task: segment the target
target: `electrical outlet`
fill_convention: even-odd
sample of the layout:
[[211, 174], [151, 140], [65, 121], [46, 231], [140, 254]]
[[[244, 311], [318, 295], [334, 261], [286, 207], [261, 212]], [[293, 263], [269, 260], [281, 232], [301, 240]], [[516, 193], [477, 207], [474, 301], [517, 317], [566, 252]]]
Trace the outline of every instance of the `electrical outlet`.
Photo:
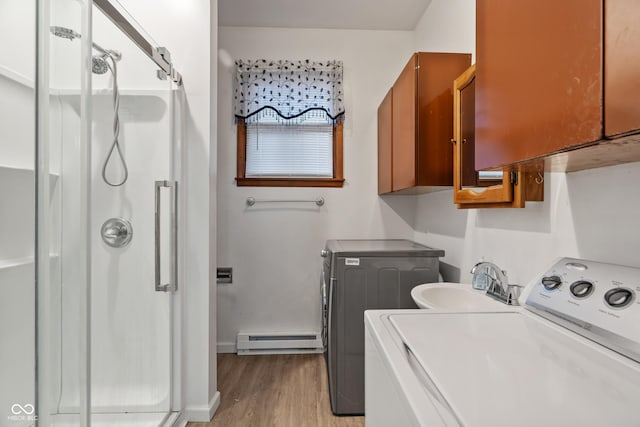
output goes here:
[[217, 268], [217, 273], [216, 277], [217, 279], [217, 283], [223, 283], [227, 284], [232, 283], [232, 275], [233, 275], [231, 267], [221, 267]]

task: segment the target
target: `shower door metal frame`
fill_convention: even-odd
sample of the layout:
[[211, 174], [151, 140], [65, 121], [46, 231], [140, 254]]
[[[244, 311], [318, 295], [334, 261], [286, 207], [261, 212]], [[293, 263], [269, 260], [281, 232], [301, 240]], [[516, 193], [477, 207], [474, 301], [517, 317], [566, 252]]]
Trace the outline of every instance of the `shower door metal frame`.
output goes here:
[[93, 0], [93, 4], [97, 7], [125, 34], [161, 69], [165, 76], [169, 78], [178, 85], [182, 85], [182, 76], [174, 67], [171, 61], [171, 56], [169, 51], [163, 47], [154, 47], [146, 38], [127, 18], [117, 7], [112, 4], [110, 0]]

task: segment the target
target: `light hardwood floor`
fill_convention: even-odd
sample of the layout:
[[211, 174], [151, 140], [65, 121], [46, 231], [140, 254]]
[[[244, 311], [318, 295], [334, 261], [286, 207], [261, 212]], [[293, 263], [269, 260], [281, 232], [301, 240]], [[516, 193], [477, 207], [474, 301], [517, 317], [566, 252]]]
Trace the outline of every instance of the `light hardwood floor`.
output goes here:
[[218, 354], [218, 384], [221, 395], [221, 403], [211, 423], [189, 423], [187, 427], [353, 427], [364, 427], [364, 417], [338, 417], [333, 415], [330, 408], [326, 368], [322, 354], [294, 355], [273, 355], [239, 356], [232, 354]]

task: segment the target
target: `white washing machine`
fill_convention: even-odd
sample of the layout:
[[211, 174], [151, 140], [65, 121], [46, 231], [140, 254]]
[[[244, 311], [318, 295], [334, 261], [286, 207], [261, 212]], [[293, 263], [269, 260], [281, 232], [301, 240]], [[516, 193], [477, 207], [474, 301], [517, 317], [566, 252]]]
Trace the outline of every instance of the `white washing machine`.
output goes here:
[[456, 313], [427, 310], [379, 310], [365, 312], [365, 410], [367, 427], [388, 426], [476, 426], [480, 427], [515, 426], [595, 426], [640, 426], [640, 301], [635, 297], [640, 290], [640, 269], [573, 259], [563, 258], [528, 286], [523, 296], [525, 306], [506, 312], [476, 312]]

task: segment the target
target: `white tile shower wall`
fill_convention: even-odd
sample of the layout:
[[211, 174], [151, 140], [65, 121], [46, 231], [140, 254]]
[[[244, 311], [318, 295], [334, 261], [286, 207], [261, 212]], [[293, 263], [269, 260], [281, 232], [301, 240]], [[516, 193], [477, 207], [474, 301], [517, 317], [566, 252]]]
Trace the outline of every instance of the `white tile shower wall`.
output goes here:
[[[344, 167], [346, 182], [342, 189], [304, 188], [266, 188], [236, 187], [234, 180], [236, 173], [236, 137], [232, 108], [232, 69], [221, 66], [219, 75], [218, 182], [218, 266], [228, 266], [234, 269], [233, 284], [218, 286], [218, 351], [235, 351], [236, 332], [318, 331], [320, 326], [320, 251], [328, 238], [412, 238], [413, 230], [395, 209], [404, 213], [412, 209], [413, 198], [403, 196], [396, 197], [394, 208], [377, 196], [377, 107], [413, 51], [413, 33], [409, 31], [369, 31], [219, 27], [220, 46], [235, 59], [339, 59], [344, 61], [344, 84], [347, 115], [344, 136]], [[245, 202], [248, 196], [259, 198], [309, 199], [321, 196], [327, 201], [322, 208], [304, 204], [258, 205], [248, 208]]]
[[[168, 325], [169, 310], [165, 295], [156, 294], [153, 289], [153, 229], [153, 181], [164, 177], [169, 169], [168, 154], [170, 147], [169, 92], [148, 91], [134, 96], [123, 94], [121, 98], [121, 137], [130, 171], [130, 179], [125, 187], [112, 189], [102, 182], [99, 174], [111, 140], [111, 97], [107, 94], [94, 97], [93, 109], [96, 116], [93, 138], [93, 221], [91, 226], [93, 270], [92, 279], [92, 406], [95, 411], [168, 411], [168, 398], [170, 367], [169, 329], [162, 325]], [[57, 314], [52, 310], [61, 324], [62, 347], [60, 356], [61, 378], [59, 409], [71, 413], [78, 408], [78, 357], [85, 357], [76, 352], [79, 314], [75, 289], [84, 283], [75, 266], [83, 233], [75, 227], [75, 218], [70, 213], [79, 211], [79, 165], [77, 147], [79, 136], [78, 98], [75, 94], [61, 97], [63, 146], [62, 155], [61, 193], [64, 210], [61, 220], [61, 228], [67, 231], [61, 235], [62, 289], [61, 306]], [[124, 217], [130, 219], [134, 227], [134, 240], [126, 250], [108, 249], [99, 238], [99, 228], [107, 217]]]
[[35, 38], [36, 34], [35, 7], [36, 3], [32, 1], [16, 0], [3, 0], [0, 16], [0, 31], [3, 37], [3, 41], [0, 45], [0, 67], [5, 67], [33, 82], [35, 73]]
[[[0, 124], [2, 131], [2, 137], [0, 141], [0, 166], [28, 169], [33, 170], [35, 162], [34, 158], [35, 134], [33, 124], [35, 120], [35, 102], [33, 80], [27, 85], [22, 83], [11, 77], [9, 73], [4, 73], [0, 68], [0, 92], [3, 98], [0, 104]], [[0, 60], [0, 66], [10, 70], [14, 68], [4, 60]]]
[[[469, 269], [482, 258], [493, 261], [506, 270], [512, 283], [526, 284], [558, 257], [569, 256], [636, 266], [640, 266], [640, 229], [637, 225], [637, 213], [640, 209], [640, 200], [630, 195], [637, 194], [637, 184], [640, 180], [640, 162], [567, 174], [557, 173], [545, 174], [545, 188], [544, 203], [529, 203], [522, 209], [457, 210], [453, 204], [451, 191], [417, 196], [415, 210], [402, 215], [411, 223], [416, 241], [442, 248], [447, 253], [443, 261], [461, 270], [461, 281], [470, 281]], [[454, 51], [475, 52], [475, 0], [433, 0], [415, 30], [415, 50]]]
[[[7, 417], [12, 415], [10, 409], [13, 404], [35, 404], [35, 270], [33, 260], [34, 241], [35, 179], [34, 167], [35, 137], [34, 127], [35, 115], [34, 67], [35, 63], [35, 2], [24, 2], [20, 0], [5, 0], [0, 7], [0, 122], [0, 289], [2, 293], [0, 300], [0, 356], [0, 424], [11, 423]], [[18, 426], [24, 423], [14, 422]]]
[[[168, 88], [164, 91], [151, 91], [133, 96], [122, 95], [120, 99], [120, 139], [129, 170], [129, 178], [123, 186], [115, 188], [105, 185], [100, 174], [112, 140], [111, 114], [112, 104], [111, 95], [94, 96], [92, 107], [94, 118], [92, 141], [93, 145], [92, 222], [92, 373], [91, 384], [93, 409], [97, 412], [167, 412], [170, 408], [171, 353], [170, 306], [170, 295], [154, 290], [154, 180], [170, 179], [172, 153], [170, 94]], [[124, 248], [111, 248], [102, 241], [99, 231], [105, 219], [121, 217], [131, 221], [134, 239]], [[166, 204], [161, 207], [162, 212], [169, 212]], [[161, 228], [167, 231], [169, 223], [163, 223]], [[163, 277], [168, 278], [167, 269], [163, 269]]]
[[13, 404], [34, 404], [34, 394], [35, 372], [33, 368], [35, 362], [34, 339], [35, 324], [34, 299], [34, 266], [32, 261], [27, 263], [0, 267], [0, 288], [3, 294], [3, 300], [0, 311], [0, 337], [2, 337], [2, 364], [0, 364], [0, 375], [2, 379], [2, 385], [0, 389], [0, 418], [4, 422], [11, 413], [9, 409]]
[[34, 224], [35, 176], [33, 170], [0, 167], [0, 236], [2, 236], [0, 246], [0, 262], [7, 260], [29, 258], [33, 261]]

